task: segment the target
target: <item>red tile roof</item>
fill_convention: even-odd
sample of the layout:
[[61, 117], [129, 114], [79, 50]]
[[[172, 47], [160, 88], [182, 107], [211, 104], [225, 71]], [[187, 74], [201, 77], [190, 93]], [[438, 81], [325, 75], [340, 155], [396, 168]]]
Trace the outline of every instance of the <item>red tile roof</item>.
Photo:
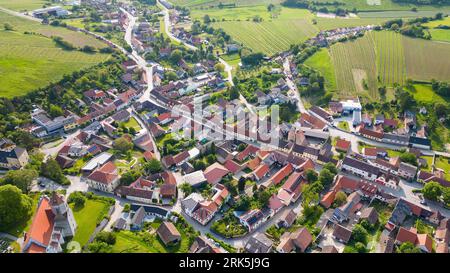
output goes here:
[[236, 155], [236, 159], [239, 161], [243, 161], [247, 157], [250, 155], [254, 155], [260, 149], [252, 145], [248, 145], [244, 150]]
[[229, 170], [219, 163], [216, 162], [205, 169], [204, 173], [206, 180], [207, 178], [208, 183], [213, 184], [220, 182], [221, 179], [229, 173]]
[[428, 252], [432, 252], [432, 248], [433, 242], [432, 238], [427, 234], [418, 234], [417, 237], [417, 245], [418, 245], [426, 249]]
[[340, 139], [338, 139], [336, 143], [336, 146], [335, 146], [337, 150], [347, 152], [349, 149], [351, 145], [351, 142], [346, 140]]
[[417, 239], [417, 232], [414, 230], [409, 230], [403, 227], [400, 227], [395, 240], [401, 243], [407, 242], [411, 242], [412, 244], [416, 245]]
[[262, 164], [253, 172], [255, 176], [259, 179], [260, 179], [265, 175], [267, 174], [269, 170], [269, 166], [268, 165], [263, 163], [264, 164]]
[[238, 173], [240, 171], [244, 168], [245, 168], [245, 165], [240, 165], [236, 162], [233, 160], [229, 159], [224, 163], [224, 167], [228, 169], [228, 170], [234, 174]]
[[292, 173], [293, 169], [293, 166], [289, 163], [287, 165], [282, 168], [269, 179], [276, 185], [280, 183], [281, 183], [282, 180]]
[[31, 241], [30, 248], [24, 250], [25, 252], [32, 253], [45, 253], [46, 249], [33, 243], [34, 241], [43, 245], [48, 246], [50, 241], [53, 230], [54, 224], [54, 214], [52, 213], [49, 198], [43, 197], [40, 202], [39, 206], [33, 219], [33, 221], [29, 230], [27, 233], [26, 238], [24, 245], [25, 246]]
[[101, 183], [106, 184], [110, 184], [118, 178], [117, 168], [113, 162], [108, 162], [100, 168], [96, 170], [88, 176], [88, 179]]

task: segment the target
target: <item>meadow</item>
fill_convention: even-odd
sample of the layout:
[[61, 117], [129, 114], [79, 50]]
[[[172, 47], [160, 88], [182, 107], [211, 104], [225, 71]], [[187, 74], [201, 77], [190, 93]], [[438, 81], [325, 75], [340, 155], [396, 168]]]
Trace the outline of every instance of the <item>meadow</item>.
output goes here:
[[[0, 12], [0, 25], [5, 22], [9, 22], [14, 25], [15, 31], [0, 30], [0, 96], [9, 98], [22, 95], [35, 89], [47, 86], [50, 83], [60, 80], [64, 75], [69, 74], [75, 71], [89, 67], [106, 60], [110, 55], [97, 53], [93, 54], [84, 53], [79, 51], [68, 51], [58, 47], [52, 39], [40, 34], [25, 34], [24, 31], [36, 31], [40, 24], [20, 18], [15, 22], [16, 17], [10, 16]], [[71, 39], [84, 38], [78, 33], [61, 28], [55, 29], [48, 27], [43, 30], [51, 31], [59, 36], [60, 30], [68, 31], [65, 37], [70, 34]], [[82, 39], [78, 41], [82, 46]]]
[[[339, 7], [350, 10], [352, 10], [355, 8], [359, 11], [409, 11], [415, 7], [420, 11], [431, 10], [450, 10], [450, 6], [441, 6], [425, 5], [417, 6], [412, 4], [400, 3], [396, 3], [391, 0], [338, 0], [336, 1], [344, 4]], [[312, 0], [312, 2], [332, 3], [334, 1], [324, 0]], [[325, 5], [332, 9], [334, 5]]]
[[52, 1], [44, 0], [0, 0], [0, 7], [2, 7], [10, 9], [19, 11], [26, 10], [34, 10], [40, 8], [42, 8], [44, 4], [52, 3], [50, 2]]
[[410, 91], [408, 90], [413, 96], [415, 100], [421, 103], [446, 103], [446, 99], [434, 92], [430, 84], [414, 84]]
[[284, 1], [282, 0], [173, 0], [170, 2], [176, 5], [188, 7], [192, 9], [201, 9], [207, 7], [212, 7], [210, 6], [216, 7], [221, 3], [226, 5], [227, 4], [234, 4], [237, 6], [249, 6], [260, 5], [277, 4], [278, 4]]
[[332, 91], [337, 90], [336, 82], [336, 78], [335, 71], [332, 65], [331, 57], [328, 49], [322, 48], [315, 54], [309, 58], [305, 61], [305, 65], [312, 67], [319, 70], [321, 74], [325, 77], [325, 86], [327, 90]]

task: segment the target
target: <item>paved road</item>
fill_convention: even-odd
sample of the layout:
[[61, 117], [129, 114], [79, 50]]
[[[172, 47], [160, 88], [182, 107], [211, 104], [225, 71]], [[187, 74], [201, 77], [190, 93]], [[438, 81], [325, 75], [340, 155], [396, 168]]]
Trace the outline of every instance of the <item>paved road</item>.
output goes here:
[[300, 94], [295, 83], [292, 80], [292, 75], [290, 67], [290, 61], [289, 57], [286, 57], [283, 63], [284, 73], [286, 76], [286, 82], [290, 89], [290, 92], [294, 94], [297, 100], [297, 106], [299, 110], [302, 114], [306, 112], [306, 108], [305, 108], [301, 99]]
[[43, 152], [45, 156], [44, 159], [46, 159], [50, 157], [56, 156], [59, 150], [67, 144], [71, 142], [78, 134], [80, 131], [81, 130], [77, 130], [73, 132], [68, 134], [65, 134], [66, 138], [64, 141], [57, 145], [53, 147], [45, 148], [46, 145], [51, 145], [51, 143], [45, 144], [41, 147], [41, 151]]

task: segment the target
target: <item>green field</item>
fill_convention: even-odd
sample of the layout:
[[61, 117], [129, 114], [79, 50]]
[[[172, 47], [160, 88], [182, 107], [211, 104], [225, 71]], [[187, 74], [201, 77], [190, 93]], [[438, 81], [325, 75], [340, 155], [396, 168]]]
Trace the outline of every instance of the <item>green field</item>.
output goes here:
[[[7, 21], [14, 26], [15, 31], [0, 30], [0, 96], [7, 97], [19, 96], [31, 91], [45, 86], [52, 82], [60, 80], [65, 74], [69, 74], [75, 71], [92, 66], [107, 59], [109, 55], [100, 53], [92, 54], [85, 53], [78, 51], [67, 51], [57, 46], [53, 40], [42, 35], [34, 34], [24, 34], [24, 31], [40, 31], [43, 33], [51, 33], [75, 40], [81, 45], [83, 45], [83, 41], [87, 36], [61, 28], [55, 28], [47, 26], [42, 26], [37, 23], [5, 14], [0, 12], [0, 26]], [[95, 43], [101, 43], [94, 39]], [[85, 40], [89, 42], [90, 39]]]
[[79, 243], [82, 247], [86, 244], [93, 233], [96, 227], [99, 220], [106, 216], [110, 205], [102, 201], [93, 200], [87, 199], [83, 207], [81, 208], [75, 208], [71, 205], [77, 225], [77, 230], [75, 235], [72, 240]]
[[195, 9], [204, 8], [212, 6], [217, 7], [220, 3], [225, 4], [234, 4], [237, 6], [246, 6], [263, 5], [267, 5], [271, 3], [276, 4], [283, 2], [283, 0], [171, 0], [173, 1], [169, 1], [175, 5], [176, 5], [188, 7]]
[[306, 60], [305, 63], [308, 66], [313, 67], [319, 70], [321, 74], [325, 77], [325, 83], [326, 89], [332, 91], [337, 89], [336, 82], [336, 78], [335, 71], [333, 68], [331, 57], [328, 49], [323, 48], [315, 54]]
[[413, 86], [413, 90], [409, 90], [409, 91], [413, 96], [416, 101], [423, 103], [436, 103], [440, 102], [442, 103], [446, 103], [446, 99], [442, 97], [436, 93], [432, 90], [431, 85], [427, 84], [414, 84]]
[[51, 1], [45, 0], [0, 0], [0, 7], [2, 7], [10, 9], [19, 11], [20, 10], [34, 10], [40, 8], [42, 8], [44, 4], [48, 4], [52, 2]]
[[450, 180], [450, 159], [440, 156], [439, 156], [435, 158], [435, 167], [441, 169], [445, 172], [445, 178], [446, 180]]
[[[449, 10], [450, 6], [439, 6], [425, 5], [417, 6], [412, 4], [400, 3], [396, 3], [391, 0], [338, 0], [336, 1], [344, 4], [339, 6], [340, 7], [351, 11], [354, 7], [359, 11], [410, 11], [415, 6], [419, 11], [419, 12], [427, 10], [439, 11], [444, 10]], [[323, 0], [312, 0], [312, 2], [331, 3], [335, 1]], [[334, 5], [325, 5], [329, 8], [334, 9]]]
[[333, 45], [330, 49], [332, 60], [336, 75], [337, 88], [341, 97], [345, 97], [359, 95], [370, 100], [375, 100], [379, 98], [377, 89], [380, 84], [391, 86], [395, 83], [401, 83], [407, 78], [411, 78], [414, 80], [423, 80], [428, 81], [432, 79], [445, 80], [450, 80], [450, 62], [447, 61], [450, 57], [450, 44], [419, 39], [414, 39], [392, 32], [382, 31], [384, 32], [370, 32], [363, 37], [354, 41], [350, 41]]
[[445, 42], [449, 42], [450, 44], [450, 29], [433, 29], [429, 30], [432, 37], [432, 40]]
[[450, 26], [450, 17], [446, 17], [442, 20], [439, 20], [431, 21], [427, 23], [423, 24], [423, 26], [425, 26], [429, 28], [434, 28], [440, 26], [440, 25], [445, 26]]

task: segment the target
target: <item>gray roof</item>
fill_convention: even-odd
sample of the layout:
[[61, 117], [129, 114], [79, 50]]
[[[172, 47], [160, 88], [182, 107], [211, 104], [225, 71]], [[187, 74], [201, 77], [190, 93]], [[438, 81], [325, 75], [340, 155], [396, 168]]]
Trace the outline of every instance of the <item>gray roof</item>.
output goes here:
[[255, 233], [247, 242], [245, 245], [245, 249], [247, 252], [254, 253], [269, 253], [272, 247], [273, 243], [265, 234], [261, 233]]
[[132, 219], [131, 220], [131, 224], [134, 225], [141, 225], [145, 216], [145, 209], [142, 207], [140, 207], [135, 213]]

